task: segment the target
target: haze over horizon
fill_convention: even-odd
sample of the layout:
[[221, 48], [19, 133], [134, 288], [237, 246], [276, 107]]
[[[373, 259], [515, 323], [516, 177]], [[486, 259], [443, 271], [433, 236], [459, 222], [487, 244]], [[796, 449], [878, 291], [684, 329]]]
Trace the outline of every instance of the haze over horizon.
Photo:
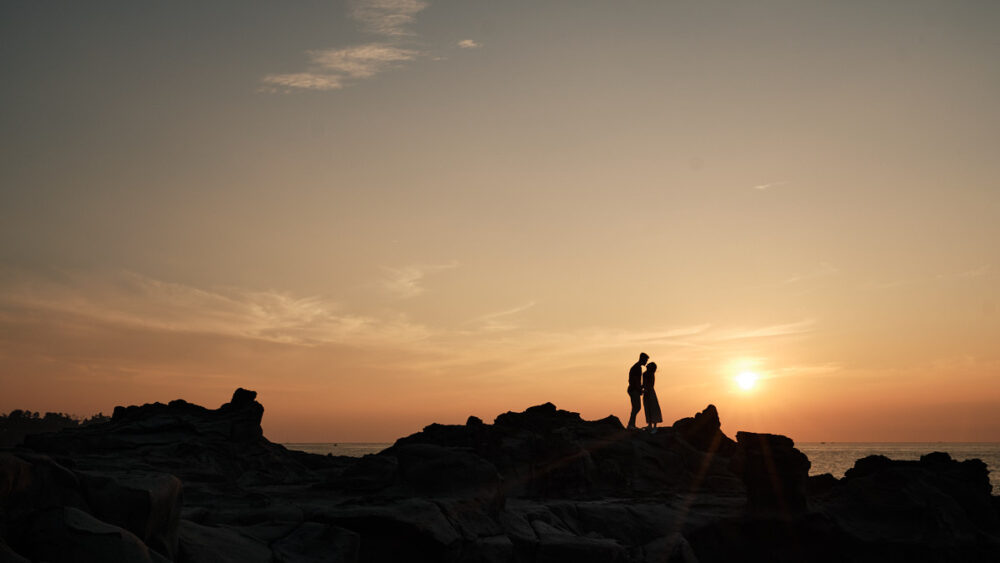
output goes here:
[[[786, 434], [798, 441], [1000, 441], [1000, 39], [1000, 3], [889, 1], [870, 5], [815, 2], [527, 2], [360, 0], [354, 2], [159, 4], [11, 1], [0, 7], [0, 408], [92, 414], [119, 406], [180, 398], [215, 408], [239, 386], [258, 391], [267, 437], [278, 442], [390, 441], [432, 422], [458, 423], [548, 401], [589, 418], [627, 417], [626, 372], [641, 351], [658, 363], [657, 388], [666, 424], [716, 404], [728, 435], [740, 430]], [[759, 376], [749, 391], [735, 384], [744, 371]]]

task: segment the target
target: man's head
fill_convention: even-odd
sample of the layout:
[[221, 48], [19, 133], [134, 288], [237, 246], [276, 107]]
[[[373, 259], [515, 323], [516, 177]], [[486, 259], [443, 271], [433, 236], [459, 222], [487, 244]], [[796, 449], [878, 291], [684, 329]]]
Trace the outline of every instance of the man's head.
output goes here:
[[650, 357], [645, 353], [640, 353], [639, 358], [639, 364], [641, 365], [645, 365]]

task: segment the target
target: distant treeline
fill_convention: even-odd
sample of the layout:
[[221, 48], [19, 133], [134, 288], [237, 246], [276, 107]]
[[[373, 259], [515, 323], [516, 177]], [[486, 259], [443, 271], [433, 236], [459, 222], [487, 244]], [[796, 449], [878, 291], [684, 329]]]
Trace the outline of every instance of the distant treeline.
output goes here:
[[26, 410], [16, 409], [5, 415], [0, 415], [0, 447], [9, 447], [20, 444], [26, 435], [58, 431], [64, 428], [73, 427], [109, 421], [110, 417], [106, 416], [102, 413], [83, 419], [62, 413], [47, 412], [43, 414]]

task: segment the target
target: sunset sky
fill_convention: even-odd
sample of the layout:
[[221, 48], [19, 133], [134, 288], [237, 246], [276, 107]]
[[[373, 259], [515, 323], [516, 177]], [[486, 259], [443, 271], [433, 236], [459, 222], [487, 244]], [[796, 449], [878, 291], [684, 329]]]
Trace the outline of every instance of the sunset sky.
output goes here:
[[[254, 389], [265, 407], [264, 432], [274, 441], [390, 441], [432, 422], [458, 423], [548, 401], [589, 418], [627, 417], [626, 371], [643, 350], [659, 365], [657, 389], [667, 424], [715, 403], [728, 435], [740, 430], [783, 433], [798, 441], [1000, 441], [1000, 2], [753, 2], [359, 0], [355, 2], [2, 2], [0, 13], [0, 407], [90, 415], [116, 406], [182, 398], [216, 408], [239, 386]], [[740, 389], [735, 378], [747, 370], [760, 376], [752, 390]]]

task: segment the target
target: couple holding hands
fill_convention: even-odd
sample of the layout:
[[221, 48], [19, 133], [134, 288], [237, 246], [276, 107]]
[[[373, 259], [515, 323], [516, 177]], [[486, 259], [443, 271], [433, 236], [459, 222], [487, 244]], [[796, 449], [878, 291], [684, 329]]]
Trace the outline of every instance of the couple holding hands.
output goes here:
[[[636, 417], [640, 409], [644, 407], [647, 427], [651, 433], [656, 433], [656, 425], [662, 421], [662, 414], [654, 388], [655, 380], [656, 364], [652, 362], [647, 364], [649, 357], [646, 353], [640, 353], [639, 360], [629, 369], [627, 392], [631, 401], [631, 412], [627, 427], [629, 429], [636, 429]], [[642, 366], [646, 367], [644, 372]]]

